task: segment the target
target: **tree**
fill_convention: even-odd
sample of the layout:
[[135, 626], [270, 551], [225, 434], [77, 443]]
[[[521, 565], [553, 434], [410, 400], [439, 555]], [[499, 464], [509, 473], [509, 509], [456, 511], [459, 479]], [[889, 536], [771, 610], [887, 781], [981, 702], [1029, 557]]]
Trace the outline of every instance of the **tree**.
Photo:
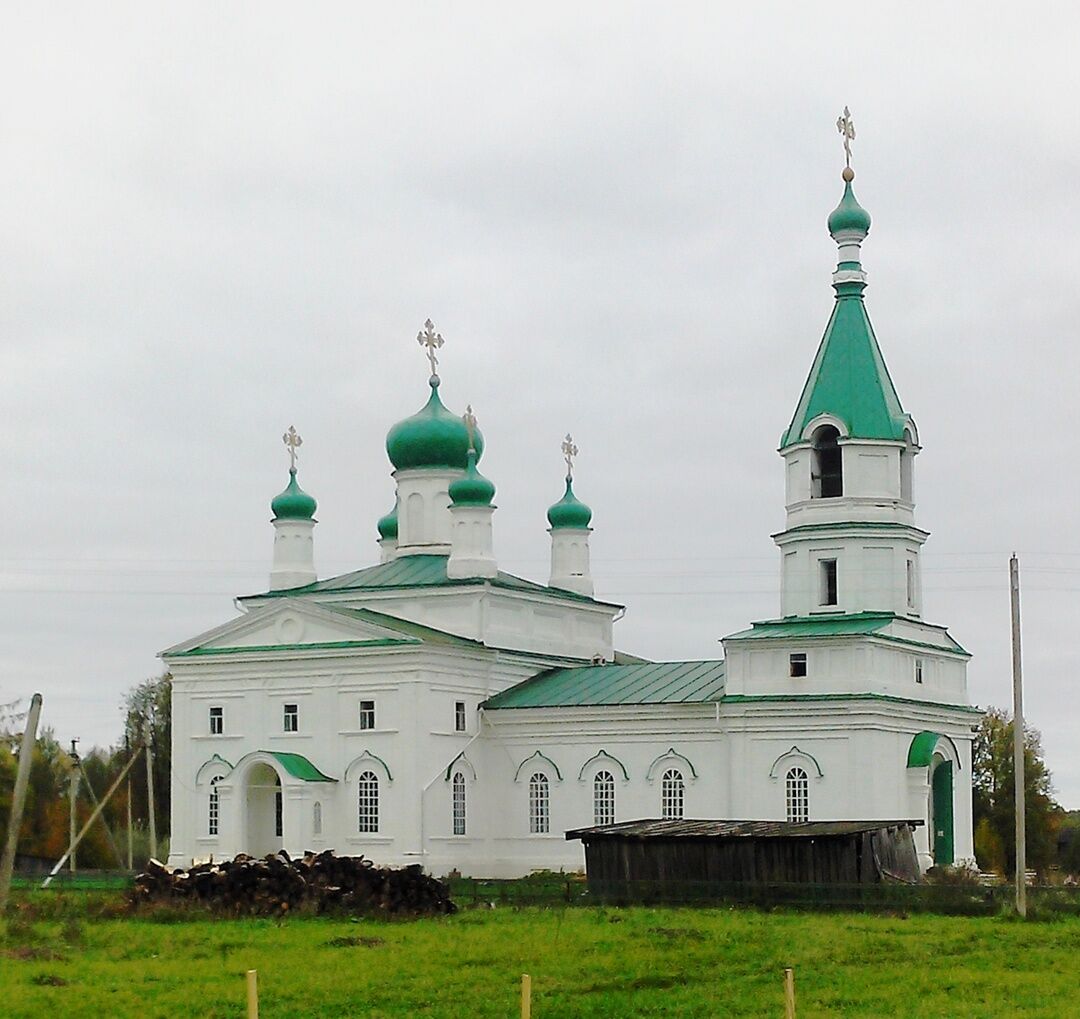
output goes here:
[[[1013, 721], [1010, 714], [1002, 709], [991, 708], [982, 717], [972, 747], [973, 814], [976, 858], [981, 868], [1011, 874], [1015, 868], [1015, 813], [1013, 735]], [[1040, 732], [1025, 725], [1024, 739], [1026, 859], [1028, 868], [1043, 872], [1054, 862], [1056, 854], [1056, 837], [1062, 811], [1053, 798], [1052, 776], [1044, 760]]]
[[[155, 822], [159, 838], [168, 837], [170, 810], [171, 747], [171, 675], [166, 673], [161, 676], [147, 679], [130, 689], [124, 699], [123, 706], [125, 713], [125, 745], [132, 748], [140, 746], [148, 727], [154, 763]], [[135, 818], [147, 821], [148, 815], [145, 765], [135, 765], [132, 771], [132, 807]]]

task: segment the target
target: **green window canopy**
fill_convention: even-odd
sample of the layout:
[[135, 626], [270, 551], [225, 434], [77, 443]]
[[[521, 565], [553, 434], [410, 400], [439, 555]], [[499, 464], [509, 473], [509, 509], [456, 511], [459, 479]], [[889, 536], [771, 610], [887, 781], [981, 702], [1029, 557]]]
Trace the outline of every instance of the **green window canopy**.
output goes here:
[[955, 745], [949, 736], [930, 731], [922, 731], [914, 737], [909, 747], [907, 764], [908, 768], [928, 767], [932, 761], [933, 755], [940, 741], [946, 742], [951, 747], [956, 760], [958, 770], [960, 758]]

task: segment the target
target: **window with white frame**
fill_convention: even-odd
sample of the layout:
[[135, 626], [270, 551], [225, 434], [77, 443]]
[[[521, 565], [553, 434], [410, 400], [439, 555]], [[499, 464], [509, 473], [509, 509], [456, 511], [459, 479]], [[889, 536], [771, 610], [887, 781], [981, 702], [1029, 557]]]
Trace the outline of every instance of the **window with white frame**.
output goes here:
[[223, 734], [223, 707], [219, 706], [211, 706], [209, 709], [209, 733], [212, 735], [219, 735]]
[[372, 730], [376, 728], [375, 715], [375, 700], [361, 700], [359, 703], [359, 728], [362, 730]]
[[678, 769], [672, 768], [665, 771], [662, 777], [661, 790], [661, 811], [663, 819], [681, 819], [684, 814], [684, 791], [685, 787], [682, 773]]
[[358, 832], [363, 833], [377, 833], [379, 829], [379, 779], [372, 771], [365, 771], [358, 778]]
[[914, 676], [916, 684], [922, 684], [924, 675], [924, 664], [923, 659], [920, 658], [915, 660], [914, 667]]
[[807, 772], [800, 767], [793, 767], [786, 774], [786, 805], [787, 821], [792, 822], [806, 822], [808, 817], [809, 782]]
[[466, 788], [464, 775], [460, 772], [456, 772], [452, 779], [452, 830], [454, 836], [464, 836], [466, 832]]
[[793, 678], [802, 678], [807, 676], [807, 653], [791, 653], [789, 656], [789, 675]]
[[529, 780], [529, 828], [530, 834], [548, 834], [550, 830], [550, 789], [548, 777], [542, 773], [534, 773]]
[[819, 606], [836, 606], [838, 602], [837, 569], [837, 562], [835, 558], [819, 560]]
[[615, 823], [615, 782], [612, 773], [602, 769], [594, 777], [593, 786], [594, 825], [605, 825]]
[[313, 803], [312, 818], [312, 827], [313, 835], [318, 836], [322, 835], [322, 809], [321, 802], [317, 801]]
[[456, 732], [466, 732], [467, 727], [466, 704], [462, 700], [455, 702], [455, 725], [454, 727]]
[[283, 731], [287, 733], [295, 733], [299, 731], [299, 714], [298, 705], [294, 703], [287, 703], [283, 705]]
[[207, 832], [209, 836], [217, 836], [219, 833], [219, 825], [220, 811], [219, 794], [216, 787], [218, 782], [222, 781], [223, 776], [220, 775], [211, 777], [210, 782], [210, 788], [208, 804], [208, 819]]

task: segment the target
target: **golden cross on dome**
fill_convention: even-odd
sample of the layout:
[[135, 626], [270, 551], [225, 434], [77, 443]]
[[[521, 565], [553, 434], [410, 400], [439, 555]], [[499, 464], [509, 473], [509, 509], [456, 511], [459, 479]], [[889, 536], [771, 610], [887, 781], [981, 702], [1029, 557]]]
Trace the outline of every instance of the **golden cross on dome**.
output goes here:
[[470, 403], [469, 404], [462, 419], [467, 431], [469, 443], [469, 451], [475, 452], [475, 434], [477, 427], [477, 420]]
[[573, 442], [571, 434], [568, 432], [562, 443], [561, 448], [567, 467], [567, 477], [572, 479], [573, 473], [573, 459], [577, 456], [579, 451], [577, 445]]
[[443, 337], [435, 331], [434, 323], [428, 318], [424, 325], [424, 329], [418, 333], [417, 338], [419, 345], [425, 348], [425, 353], [429, 360], [433, 377], [438, 378], [437, 366], [439, 362], [435, 352], [444, 345]]
[[846, 161], [846, 167], [850, 168], [851, 160], [851, 142], [855, 139], [856, 134], [853, 122], [850, 113], [849, 108], [845, 106], [842, 114], [838, 119], [836, 123], [838, 132], [842, 135]]
[[291, 426], [288, 430], [282, 437], [283, 442], [288, 449], [290, 460], [290, 470], [295, 471], [296, 467], [297, 451], [303, 442], [302, 437], [296, 432], [295, 427]]

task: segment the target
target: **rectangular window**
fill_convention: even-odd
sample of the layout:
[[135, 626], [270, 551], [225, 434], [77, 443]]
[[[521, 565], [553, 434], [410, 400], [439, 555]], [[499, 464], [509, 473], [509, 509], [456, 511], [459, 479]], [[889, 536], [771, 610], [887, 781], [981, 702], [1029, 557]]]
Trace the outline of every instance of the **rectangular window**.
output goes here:
[[916, 659], [914, 668], [915, 670], [915, 681], [918, 685], [923, 683], [923, 678], [924, 664], [922, 659]]
[[375, 700], [361, 700], [359, 703], [359, 728], [362, 730], [371, 730], [375, 729]]
[[837, 606], [837, 559], [824, 559], [819, 561], [819, 579], [820, 583], [819, 596], [819, 604], [823, 606]]
[[297, 704], [290, 704], [286, 703], [283, 707], [283, 731], [287, 733], [296, 733], [299, 729], [298, 720], [299, 716]]
[[223, 734], [223, 707], [217, 706], [209, 707], [209, 733], [212, 735], [219, 735]]
[[916, 608], [915, 561], [908, 559], [906, 565], [907, 604], [909, 608]]
[[792, 653], [789, 657], [789, 675], [794, 678], [806, 677], [807, 673], [807, 655], [804, 653]]
[[466, 706], [465, 702], [457, 701], [455, 704], [455, 732], [466, 732]]

